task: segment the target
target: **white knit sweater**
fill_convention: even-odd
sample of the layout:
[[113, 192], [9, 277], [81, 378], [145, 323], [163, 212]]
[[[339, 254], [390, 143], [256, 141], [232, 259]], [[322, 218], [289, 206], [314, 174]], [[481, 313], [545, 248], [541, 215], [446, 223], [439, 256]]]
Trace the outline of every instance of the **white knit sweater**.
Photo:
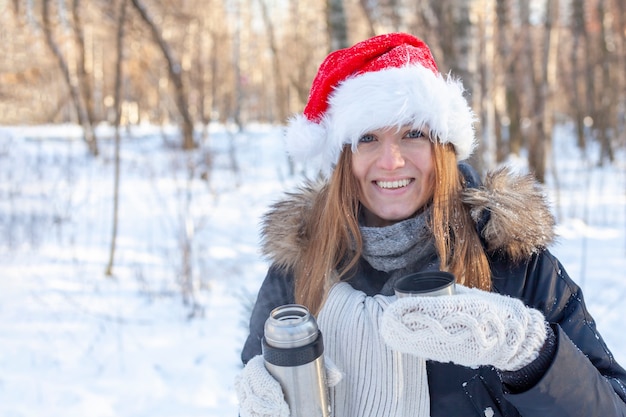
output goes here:
[[337, 385], [330, 389], [330, 398], [334, 417], [426, 417], [430, 415], [428, 386], [425, 360], [412, 355], [395, 352], [388, 348], [380, 335], [379, 331], [383, 310], [396, 298], [379, 295], [370, 298], [362, 292], [355, 290], [347, 283], [339, 283], [332, 288], [318, 318], [318, 324], [324, 336], [325, 353], [344, 374], [343, 379]]

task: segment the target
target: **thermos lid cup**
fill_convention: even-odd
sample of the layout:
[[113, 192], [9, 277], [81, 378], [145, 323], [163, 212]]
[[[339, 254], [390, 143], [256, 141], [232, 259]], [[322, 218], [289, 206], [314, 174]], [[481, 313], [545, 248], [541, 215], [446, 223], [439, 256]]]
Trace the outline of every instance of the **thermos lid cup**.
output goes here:
[[265, 323], [264, 332], [265, 339], [268, 345], [277, 348], [293, 348], [307, 345], [315, 341], [318, 336], [318, 327], [314, 318], [306, 307], [298, 304], [288, 304], [273, 309]]
[[453, 274], [443, 271], [426, 271], [411, 274], [398, 279], [394, 285], [394, 289], [395, 293], [398, 298], [417, 296], [428, 296], [451, 295], [455, 293], [455, 278]]

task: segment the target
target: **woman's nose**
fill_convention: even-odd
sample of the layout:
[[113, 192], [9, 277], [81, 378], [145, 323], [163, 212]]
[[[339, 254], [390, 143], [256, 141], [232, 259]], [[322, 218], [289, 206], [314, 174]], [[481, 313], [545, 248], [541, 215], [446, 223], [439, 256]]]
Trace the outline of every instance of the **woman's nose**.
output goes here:
[[384, 142], [378, 161], [380, 167], [389, 170], [393, 170], [404, 166], [404, 158], [400, 147], [398, 143], [392, 142]]

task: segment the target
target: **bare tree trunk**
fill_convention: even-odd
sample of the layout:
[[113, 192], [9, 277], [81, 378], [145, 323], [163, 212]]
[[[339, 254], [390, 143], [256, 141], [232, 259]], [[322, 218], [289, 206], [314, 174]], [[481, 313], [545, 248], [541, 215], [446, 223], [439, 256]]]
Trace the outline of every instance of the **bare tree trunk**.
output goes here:
[[115, 118], [115, 144], [114, 167], [113, 213], [111, 243], [110, 245], [109, 258], [105, 273], [108, 277], [112, 275], [115, 256], [117, 234], [118, 230], [119, 196], [120, 170], [120, 151], [121, 143], [120, 132], [122, 101], [121, 95], [122, 75], [124, 28], [126, 18], [127, 0], [120, 0], [120, 8], [118, 17], [117, 40], [116, 44], [117, 50], [115, 72], [114, 103], [116, 115]]
[[617, 44], [617, 59], [616, 64], [617, 85], [616, 92], [622, 92], [618, 98], [616, 121], [616, 126], [619, 146], [626, 146], [626, 115], [626, 94], [623, 92], [626, 91], [626, 62], [626, 0], [615, 0], [613, 13], [615, 16], [615, 29], [614, 31]]
[[494, 113], [493, 68], [495, 49], [494, 41], [495, 11], [493, 0], [482, 0], [476, 3], [477, 24], [478, 28], [477, 36], [478, 44], [476, 53], [478, 58], [476, 71], [479, 80], [474, 90], [476, 111], [480, 119], [478, 149], [472, 159], [473, 164], [480, 173], [494, 168], [495, 164], [496, 142], [495, 144]]
[[265, 25], [268, 38], [269, 46], [272, 56], [272, 65], [274, 77], [277, 100], [278, 119], [282, 122], [288, 117], [288, 109], [287, 92], [280, 59], [281, 53], [278, 46], [275, 35], [275, 29], [268, 10], [265, 0], [259, 0], [263, 21]]
[[510, 112], [508, 106], [508, 92], [511, 87], [510, 78], [506, 75], [511, 73], [511, 67], [509, 58], [512, 54], [509, 36], [512, 34], [513, 30], [510, 19], [510, 0], [496, 0], [495, 9], [496, 16], [495, 39], [495, 50], [493, 70], [494, 71], [495, 109], [495, 127], [496, 139], [495, 159], [498, 163], [505, 160], [510, 153]]
[[[311, 84], [322, 57], [317, 58], [314, 53], [314, 49], [320, 49], [324, 48], [323, 52], [324, 56], [327, 52], [328, 43], [322, 45], [323, 41], [318, 41], [310, 36], [310, 29], [304, 30], [301, 28], [303, 24], [297, 23], [302, 20], [308, 21], [317, 19], [310, 10], [310, 2], [291, 2], [289, 19], [292, 23], [291, 33], [294, 33], [290, 39], [292, 45], [298, 45], [297, 49], [293, 51], [282, 49], [281, 54], [293, 57], [291, 67], [286, 75], [289, 77], [290, 106], [297, 102], [297, 111], [301, 111], [302, 106], [307, 102]], [[290, 110], [295, 111], [292, 107]]]
[[190, 318], [199, 313], [200, 307], [196, 301], [196, 286], [194, 275], [193, 255], [196, 226], [194, 222], [192, 211], [193, 191], [193, 181], [195, 174], [195, 164], [190, 154], [186, 154], [187, 175], [183, 194], [184, 201], [181, 209], [179, 242], [182, 254], [180, 275], [178, 279], [181, 289], [184, 304], [191, 307]]
[[495, 39], [495, 27], [496, 23], [495, 8], [492, 0], [486, 0], [485, 9], [485, 30], [484, 58], [481, 72], [482, 100], [482, 112], [481, 116], [482, 136], [484, 143], [482, 155], [484, 168], [488, 170], [495, 168], [496, 160], [497, 146], [496, 131], [495, 127], [496, 121], [496, 113], [494, 73], [494, 66], [496, 50]]
[[[600, 95], [598, 99], [599, 103], [599, 108], [595, 118], [594, 126], [598, 132], [601, 149], [600, 164], [606, 159], [611, 163], [615, 161], [615, 157], [610, 135], [612, 115], [618, 102], [616, 86], [611, 79], [610, 63], [612, 59], [611, 54], [608, 49], [608, 38], [613, 36], [609, 33], [610, 29], [607, 27], [606, 18], [605, 0], [599, 0], [597, 4], [597, 11], [601, 29], [598, 41], [598, 46], [600, 65], [599, 77]], [[626, 72], [626, 67], [621, 69]]]
[[72, 28], [77, 44], [78, 54], [77, 75], [79, 90], [82, 96], [85, 106], [86, 115], [91, 126], [95, 125], [93, 94], [92, 83], [89, 82], [88, 75], [86, 71], [85, 55], [86, 57], [84, 33], [82, 20], [80, 12], [80, 0], [73, 0], [72, 5]]
[[546, 107], [546, 111], [544, 114], [546, 137], [546, 155], [545, 159], [546, 169], [550, 166], [555, 187], [558, 194], [559, 186], [559, 177], [554, 156], [553, 141], [553, 136], [555, 121], [555, 115], [557, 110], [556, 101], [557, 99], [556, 92], [558, 88], [558, 66], [561, 35], [561, 26], [559, 23], [559, 0], [554, 0], [555, 4], [552, 5], [553, 9], [547, 12], [552, 15], [552, 24], [550, 30], [552, 32], [549, 36], [548, 54], [547, 61], [547, 78], [548, 92]]
[[330, 46], [330, 51], [334, 51], [340, 49], [347, 48], [348, 46], [347, 25], [345, 11], [343, 4], [343, 0], [326, 0], [326, 15]]
[[182, 75], [182, 68], [179, 62], [175, 58], [156, 24], [149, 14], [141, 0], [131, 0], [135, 8], [139, 13], [142, 19], [148, 26], [155, 41], [166, 59], [169, 77], [174, 84], [176, 103], [179, 112], [182, 119], [181, 123], [183, 138], [182, 148], [187, 150], [195, 148], [194, 131], [194, 124], [188, 109], [188, 98]]
[[580, 42], [585, 44], [588, 42], [585, 24], [584, 9], [584, 0], [573, 0], [572, 5], [572, 15], [571, 30], [573, 34], [573, 43], [571, 48], [570, 57], [572, 72], [571, 71], [572, 93], [572, 101], [574, 117], [576, 128], [577, 144], [580, 149], [584, 149], [586, 144], [584, 119], [585, 119], [586, 108], [585, 104], [581, 101], [581, 74], [583, 71], [580, 65], [579, 54], [581, 49]]
[[[504, 74], [504, 105], [508, 119], [504, 124], [508, 134], [505, 150], [499, 151], [498, 156], [498, 162], [502, 161], [509, 155], [519, 155], [525, 145], [524, 134], [522, 130], [522, 122], [524, 115], [524, 103], [528, 101], [528, 88], [530, 76], [532, 69], [532, 61], [526, 59], [526, 54], [531, 46], [530, 27], [522, 20], [522, 24], [517, 26], [512, 23], [511, 15], [512, 1], [508, 0], [498, 0], [498, 15], [505, 15], [506, 25], [500, 27], [501, 31], [506, 31], [506, 33], [498, 33], [497, 38], [500, 43], [499, 54]], [[526, 0], [521, 0], [520, 13], [522, 17], [528, 14], [524, 8], [528, 7]], [[497, 17], [499, 22], [501, 17]]]
[[237, 9], [236, 25], [235, 32], [233, 36], [233, 59], [234, 71], [234, 99], [232, 115], [235, 123], [240, 131], [243, 129], [241, 118], [241, 112], [243, 92], [241, 70], [242, 63], [241, 56], [241, 13], [239, 5]]
[[454, 9], [453, 13], [454, 19], [454, 36], [455, 40], [454, 55], [454, 59], [450, 67], [454, 74], [462, 79], [467, 89], [468, 96], [472, 94], [471, 88], [473, 75], [469, 68], [469, 58], [471, 47], [471, 39], [473, 32], [472, 24], [470, 18], [470, 2], [461, 1], [454, 3]]
[[98, 156], [98, 147], [96, 138], [93, 127], [90, 123], [79, 89], [72, 80], [69, 67], [63, 55], [56, 42], [52, 33], [52, 26], [50, 20], [50, 0], [44, 0], [42, 12], [43, 31], [45, 36], [46, 44], [55, 57], [60, 68], [65, 82], [69, 89], [79, 122], [83, 130], [84, 139], [87, 144], [88, 148], [92, 155]]
[[[207, 23], [207, 18], [204, 14], [200, 19], [200, 25], [199, 29], [196, 33], [196, 38], [194, 41], [197, 45], [199, 51], [197, 59], [197, 64], [199, 71], [197, 78], [197, 83], [195, 87], [198, 93], [198, 113], [202, 127], [202, 131], [201, 144], [207, 144], [209, 137], [209, 125], [211, 121], [211, 105], [207, 106], [207, 85], [211, 85], [210, 57], [212, 54], [206, 52], [210, 49], [206, 43], [210, 43], [212, 53], [214, 41], [212, 33], [206, 29]], [[210, 102], [212, 102], [212, 97], [209, 97]]]
[[552, 144], [553, 113], [551, 104], [554, 81], [553, 72], [556, 68], [557, 49], [558, 43], [557, 25], [558, 9], [558, 0], [546, 0], [546, 19], [544, 27], [544, 35], [538, 71], [534, 71], [536, 75], [534, 85], [534, 107], [535, 111], [534, 118], [536, 126], [534, 134], [530, 136], [529, 149], [529, 167], [534, 173], [538, 181], [545, 182], [547, 161]]
[[[592, 43], [592, 37], [585, 29], [584, 36], [584, 43], [583, 47], [584, 53], [584, 81], [585, 95], [583, 103], [585, 103], [585, 115], [583, 120], [585, 135], [590, 135], [593, 130], [594, 119], [596, 114], [597, 105], [596, 104], [596, 95], [595, 68], [596, 64], [595, 59], [595, 49]], [[583, 27], [586, 26], [585, 15], [585, 4], [589, 3], [584, 0], [582, 7], [583, 19], [582, 23]]]

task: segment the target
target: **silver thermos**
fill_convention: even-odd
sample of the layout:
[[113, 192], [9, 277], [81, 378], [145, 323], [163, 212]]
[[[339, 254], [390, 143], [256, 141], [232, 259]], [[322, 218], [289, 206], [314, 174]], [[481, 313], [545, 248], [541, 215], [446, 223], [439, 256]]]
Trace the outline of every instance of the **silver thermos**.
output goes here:
[[324, 351], [322, 335], [314, 318], [306, 307], [296, 304], [290, 304], [274, 308], [266, 321], [264, 329], [263, 352], [266, 368], [280, 384], [291, 412], [290, 417], [327, 417], [331, 416], [329, 403], [323, 352]]

